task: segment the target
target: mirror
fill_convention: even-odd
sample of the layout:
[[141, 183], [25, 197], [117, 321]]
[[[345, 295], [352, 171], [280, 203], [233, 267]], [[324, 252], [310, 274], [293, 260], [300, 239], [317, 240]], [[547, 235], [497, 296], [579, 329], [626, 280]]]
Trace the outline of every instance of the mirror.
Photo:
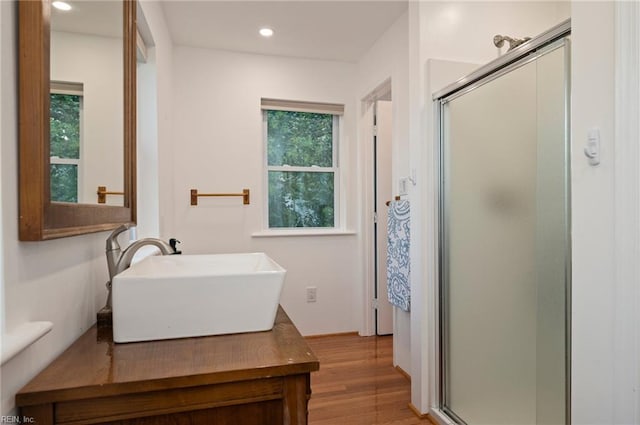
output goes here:
[[[50, 50], [50, 183], [51, 202], [98, 203], [97, 187], [104, 186], [112, 191], [122, 191], [124, 174], [123, 165], [123, 91], [119, 90], [123, 85], [123, 8], [119, 1], [82, 1], [69, 2], [70, 11], [51, 7]], [[103, 204], [123, 206], [123, 196], [114, 194], [105, 197]]]
[[136, 49], [135, 0], [114, 1], [110, 0], [67, 0], [72, 10], [62, 11], [54, 8], [48, 0], [19, 2], [20, 72], [20, 180], [19, 184], [20, 206], [20, 240], [44, 240], [113, 229], [123, 223], [136, 223], [135, 196]]

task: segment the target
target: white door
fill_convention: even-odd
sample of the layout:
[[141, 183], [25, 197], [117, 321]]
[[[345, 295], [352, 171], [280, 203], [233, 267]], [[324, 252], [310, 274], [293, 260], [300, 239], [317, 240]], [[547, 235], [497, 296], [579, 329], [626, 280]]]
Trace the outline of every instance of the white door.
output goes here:
[[375, 225], [375, 254], [377, 307], [376, 312], [376, 335], [387, 335], [393, 333], [393, 308], [387, 298], [387, 275], [386, 271], [387, 251], [387, 225], [388, 207], [385, 202], [392, 200], [392, 164], [391, 160], [392, 152], [392, 101], [376, 100], [374, 121], [376, 130], [374, 134], [374, 189], [375, 193], [374, 200], [377, 219]]

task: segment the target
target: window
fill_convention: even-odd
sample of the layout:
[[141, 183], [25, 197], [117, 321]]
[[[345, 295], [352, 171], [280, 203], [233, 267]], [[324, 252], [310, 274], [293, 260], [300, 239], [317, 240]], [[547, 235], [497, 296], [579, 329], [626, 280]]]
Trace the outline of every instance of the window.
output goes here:
[[339, 226], [339, 183], [338, 146], [340, 115], [343, 109], [342, 105], [281, 101], [269, 99], [262, 99], [263, 117], [265, 130], [267, 198], [267, 223], [269, 229], [298, 228], [335, 228]]
[[50, 185], [51, 201], [78, 203], [80, 156], [82, 104], [83, 88], [82, 84], [70, 83], [51, 82], [50, 99]]

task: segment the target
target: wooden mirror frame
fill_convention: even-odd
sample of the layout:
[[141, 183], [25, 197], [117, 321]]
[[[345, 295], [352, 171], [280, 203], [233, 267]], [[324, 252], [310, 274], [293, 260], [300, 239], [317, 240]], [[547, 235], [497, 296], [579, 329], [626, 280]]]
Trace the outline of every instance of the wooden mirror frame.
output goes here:
[[113, 206], [51, 202], [50, 195], [50, 127], [49, 121], [50, 63], [50, 31], [51, 9], [50, 0], [19, 0], [19, 239], [23, 241], [40, 241], [114, 229], [124, 223], [135, 224], [136, 218], [136, 0], [123, 0], [124, 89], [124, 206]]

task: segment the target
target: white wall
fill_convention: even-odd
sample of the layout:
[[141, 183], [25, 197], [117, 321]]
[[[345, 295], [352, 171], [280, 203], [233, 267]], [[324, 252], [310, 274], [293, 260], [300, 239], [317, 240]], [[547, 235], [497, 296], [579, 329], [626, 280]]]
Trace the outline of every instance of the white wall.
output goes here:
[[640, 147], [638, 143], [640, 136], [640, 88], [640, 2], [615, 2], [615, 56], [616, 62], [615, 145], [615, 249], [616, 253], [615, 288], [616, 313], [614, 327], [614, 422], [640, 424], [640, 339], [640, 250], [640, 223], [638, 219], [640, 212]]
[[[4, 269], [3, 244], [0, 244], [0, 353], [2, 352], [3, 346], [3, 342], [5, 331], [5, 319], [4, 296]], [[3, 139], [2, 126], [3, 121], [2, 116], [3, 101], [1, 99], [5, 98], [2, 84], [3, 66], [2, 62], [0, 60], [0, 143]], [[2, 152], [0, 148], [0, 200], [2, 197]], [[2, 241], [2, 232], [3, 228], [2, 223], [2, 211], [0, 208], [0, 241]], [[0, 49], [2, 49], [2, 40], [7, 37], [1, 29], [0, 31]], [[2, 18], [3, 8], [0, 6], [0, 23], [3, 22]], [[2, 372], [0, 368], [0, 382], [2, 379]], [[0, 395], [1, 393], [1, 387], [0, 389]]]
[[[640, 424], [640, 391], [638, 331], [639, 319], [638, 242], [640, 238], [637, 215], [639, 194], [638, 189], [638, 90], [638, 28], [640, 24], [640, 12], [637, 3], [587, 2], [574, 1], [572, 8], [572, 215], [572, 424]], [[589, 165], [583, 153], [588, 131], [599, 127], [601, 142], [601, 163], [595, 167]]]
[[[145, 114], [153, 114], [153, 117], [147, 117], [149, 126], [155, 122], [155, 128], [146, 128], [142, 136], [142, 143], [138, 152], [138, 163], [140, 171], [138, 192], [141, 212], [138, 237], [156, 237], [161, 236], [165, 239], [171, 236], [166, 230], [172, 228], [173, 218], [173, 209], [163, 209], [159, 206], [173, 203], [173, 174], [174, 164], [173, 159], [174, 140], [172, 136], [173, 108], [172, 94], [173, 54], [173, 42], [167, 26], [161, 2], [154, 0], [142, 0], [139, 2], [155, 45], [149, 52], [153, 69], [146, 69], [152, 74], [147, 82], [151, 87], [146, 87], [147, 90], [155, 90], [156, 110], [152, 111], [154, 107], [148, 107]], [[146, 178], [157, 179], [157, 182], [145, 182]], [[149, 104], [146, 99], [142, 106]]]
[[[27, 321], [45, 320], [53, 322], [53, 331], [3, 365], [1, 369], [1, 414], [5, 415], [14, 412], [14, 394], [95, 322], [95, 313], [105, 304], [107, 271], [104, 255], [104, 243], [107, 233], [100, 233], [43, 242], [19, 242], [17, 228], [18, 221], [17, 164], [18, 155], [17, 110], [17, 3], [13, 1], [0, 1], [0, 28], [2, 32], [0, 50], [1, 146], [0, 154], [2, 171], [0, 192], [2, 199], [2, 259], [4, 266], [2, 277], [5, 296], [2, 310], [5, 320], [3, 336]], [[153, 30], [164, 24], [155, 20]], [[170, 46], [162, 45], [163, 54]], [[167, 77], [163, 69], [162, 78]]]
[[136, 234], [137, 238], [156, 237], [160, 234], [159, 215], [159, 174], [158, 153], [159, 149], [158, 142], [158, 108], [157, 99], [158, 93], [157, 78], [156, 47], [149, 47], [147, 51], [147, 63], [138, 63], [137, 70], [137, 159], [137, 180], [136, 184], [137, 204], [137, 217]]
[[[442, 59], [455, 62], [487, 63], [499, 54], [492, 42], [493, 36], [499, 33], [516, 37], [533, 36], [541, 33], [569, 17], [567, 5], [550, 2], [425, 2], [410, 5], [409, 13], [411, 110], [410, 133], [410, 169], [416, 168], [418, 183], [411, 193], [414, 237], [412, 256], [412, 292], [415, 296], [411, 318], [412, 376], [412, 402], [421, 412], [427, 412], [435, 395], [434, 355], [433, 338], [429, 339], [428, 334], [434, 335], [434, 319], [431, 314], [436, 293], [436, 249], [437, 239], [435, 221], [437, 214], [436, 206], [437, 182], [435, 172], [436, 161], [433, 128], [427, 124], [432, 120], [432, 92], [429, 86], [428, 65], [429, 59]], [[451, 83], [461, 75], [451, 75]]]
[[[358, 62], [357, 92], [358, 100], [362, 101], [389, 78], [391, 82], [391, 92], [393, 104], [392, 143], [392, 177], [391, 188], [393, 195], [398, 194], [399, 179], [409, 175], [409, 92], [408, 13], [405, 13], [385, 32]], [[411, 369], [410, 358], [410, 314], [394, 307], [394, 363], [410, 374]], [[363, 189], [360, 200], [362, 207], [360, 234], [361, 251], [364, 257], [370, 250], [367, 244], [372, 243], [364, 234], [372, 228], [372, 222], [366, 219], [372, 215], [366, 206], [371, 205]], [[366, 170], [372, 166], [370, 159], [371, 140], [359, 140], [359, 152], [360, 179], [366, 179], [368, 174]], [[364, 314], [361, 327], [361, 334], [368, 335], [373, 334], [372, 315]], [[374, 267], [363, 258], [362, 285], [368, 285], [367, 269]], [[363, 293], [360, 297], [365, 309], [371, 309], [367, 302], [367, 290], [363, 287]], [[358, 116], [362, 118], [366, 104], [360, 101], [360, 112]], [[368, 187], [367, 182], [363, 181], [358, 186], [362, 188]]]
[[160, 192], [161, 181], [172, 185], [172, 178], [166, 171], [168, 166], [171, 170], [174, 163], [164, 164], [164, 168], [160, 170], [160, 157], [172, 157], [173, 147], [171, 133], [171, 114], [172, 102], [168, 99], [172, 97], [171, 77], [173, 60], [172, 55], [173, 43], [167, 27], [162, 6], [158, 1], [142, 1], [138, 2], [138, 29], [145, 40], [147, 51], [147, 59], [145, 63], [138, 63], [137, 72], [138, 105], [137, 160], [137, 215], [136, 238], [161, 237], [164, 220], [160, 215], [160, 199], [169, 195]]
[[[79, 203], [97, 203], [97, 186], [106, 186], [109, 191], [122, 191], [124, 174], [123, 165], [123, 93], [120, 89], [123, 85], [122, 39], [84, 34], [53, 31], [51, 35], [51, 79], [55, 81], [83, 83], [83, 101], [81, 125], [81, 166], [79, 176]], [[107, 195], [106, 203], [112, 205], [123, 205], [123, 197], [118, 195]]]
[[493, 44], [493, 36], [497, 34], [508, 35], [515, 38], [534, 37], [570, 17], [569, 1], [548, 2], [542, 1], [537, 2], [515, 1], [493, 2], [482, 1], [474, 2], [448, 1], [422, 1], [420, 5], [420, 52], [424, 58], [446, 59], [451, 61], [468, 62], [483, 64], [498, 57], [499, 50]]
[[[170, 192], [172, 196], [161, 201], [162, 214], [173, 215], [173, 226], [163, 228], [163, 232], [181, 239], [183, 253], [207, 253], [264, 251], [288, 270], [281, 302], [303, 334], [322, 334], [356, 330], [358, 314], [354, 296], [359, 287], [359, 251], [356, 235], [275, 237], [253, 237], [253, 233], [263, 231], [264, 205], [263, 127], [260, 106], [260, 97], [338, 103], [346, 104], [341, 134], [340, 167], [345, 186], [340, 198], [346, 207], [346, 229], [354, 229], [357, 222], [355, 109], [354, 94], [356, 66], [347, 63], [293, 59], [176, 46], [174, 50], [173, 156], [160, 159], [162, 174], [171, 162], [175, 170], [172, 175], [173, 189], [161, 181], [161, 192]], [[199, 199], [199, 206], [190, 206], [190, 191], [193, 187], [202, 193], [239, 192], [244, 188], [251, 189], [251, 204], [246, 206], [237, 198]], [[317, 303], [306, 303], [305, 290], [307, 286], [317, 286]]]
[[[572, 2], [572, 9], [572, 173], [572, 418], [574, 424], [589, 424], [614, 423], [615, 386], [614, 381], [614, 321], [617, 314], [614, 299], [614, 269], [615, 165], [613, 160], [615, 150], [614, 123], [614, 3], [592, 3]], [[582, 151], [588, 129], [599, 127], [602, 143], [602, 163], [596, 167], [589, 166]], [[593, 25], [597, 25], [598, 31], [593, 31]]]
[[93, 323], [97, 309], [107, 299], [104, 284], [107, 278], [107, 271], [103, 253], [104, 233], [44, 242], [18, 242], [18, 172], [17, 99], [16, 2], [2, 1], [0, 5], [2, 9], [2, 43], [0, 47], [1, 73], [2, 124], [1, 145], [2, 171], [1, 185], [2, 206], [2, 244], [3, 262], [5, 335], [26, 322], [44, 320], [53, 322], [54, 326], [50, 333], [2, 366], [2, 415], [13, 410], [15, 393]]
[[398, 180], [409, 174], [409, 159], [408, 144], [409, 122], [408, 112], [409, 104], [409, 96], [408, 13], [405, 13], [388, 29], [358, 62], [357, 94], [358, 100], [362, 100], [387, 79], [391, 78], [391, 89], [392, 93], [394, 122], [392, 131], [394, 144], [393, 149], [393, 183], [392, 188], [395, 193], [398, 189]]

